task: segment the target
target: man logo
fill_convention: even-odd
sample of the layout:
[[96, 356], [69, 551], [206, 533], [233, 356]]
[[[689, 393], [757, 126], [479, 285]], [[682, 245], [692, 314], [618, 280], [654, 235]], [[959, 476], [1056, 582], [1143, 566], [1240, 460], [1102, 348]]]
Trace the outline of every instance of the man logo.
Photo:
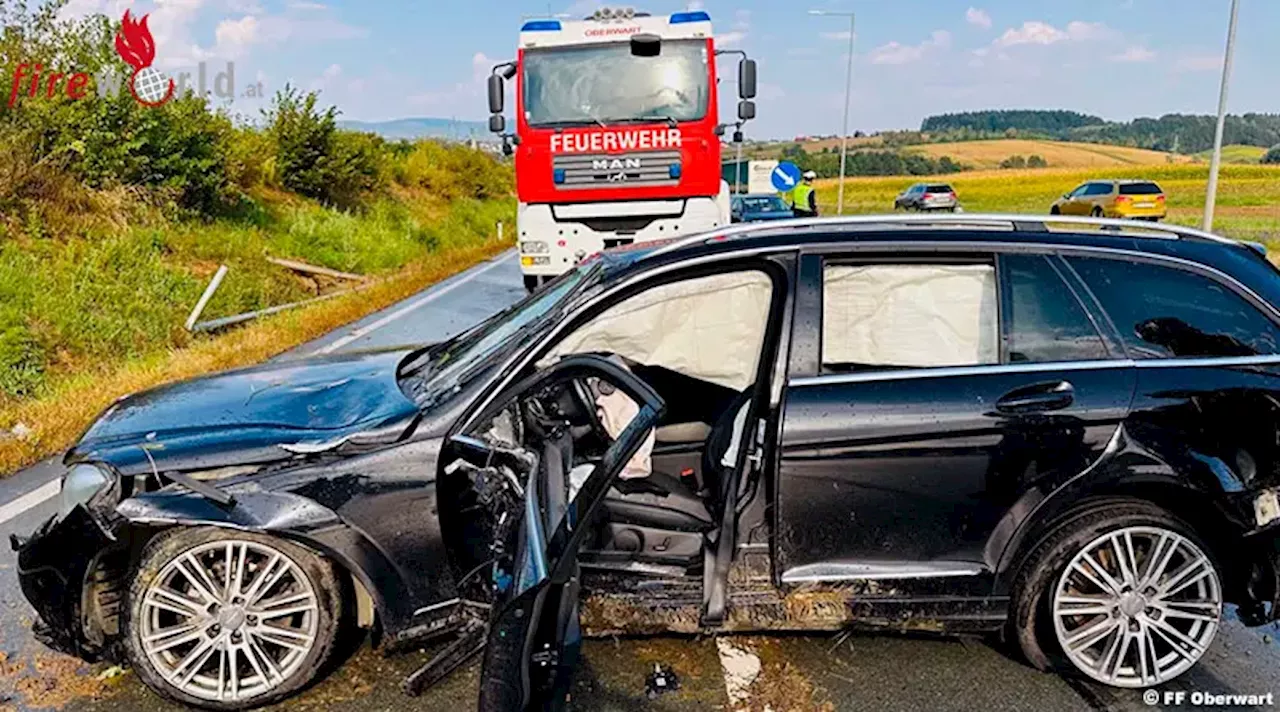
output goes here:
[[592, 161], [592, 166], [593, 170], [602, 171], [618, 171], [632, 169], [637, 170], [641, 168], [641, 160], [638, 158], [617, 158], [613, 159], [596, 159]]

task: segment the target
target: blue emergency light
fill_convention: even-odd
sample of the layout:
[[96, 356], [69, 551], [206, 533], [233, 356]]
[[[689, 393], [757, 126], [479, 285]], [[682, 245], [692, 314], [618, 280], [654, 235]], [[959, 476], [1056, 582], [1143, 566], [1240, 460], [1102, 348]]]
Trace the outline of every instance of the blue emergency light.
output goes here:
[[709, 22], [710, 18], [708, 13], [704, 11], [691, 11], [687, 12], [681, 12], [672, 14], [668, 24], [681, 24], [697, 22]]
[[554, 31], [559, 31], [563, 29], [560, 20], [533, 20], [525, 23], [521, 28], [521, 32]]

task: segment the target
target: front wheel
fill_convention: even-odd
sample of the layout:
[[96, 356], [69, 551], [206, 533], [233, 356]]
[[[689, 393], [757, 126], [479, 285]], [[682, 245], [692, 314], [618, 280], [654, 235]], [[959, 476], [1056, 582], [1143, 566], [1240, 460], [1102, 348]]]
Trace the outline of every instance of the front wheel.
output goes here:
[[183, 705], [220, 710], [244, 709], [278, 701], [300, 690], [318, 676], [337, 646], [343, 598], [334, 567], [318, 555], [288, 541], [264, 535], [208, 528], [182, 528], [158, 535], [145, 547], [132, 579], [125, 608], [125, 643], [130, 660], [139, 677], [156, 692]]
[[1036, 548], [1015, 587], [1012, 626], [1030, 660], [1078, 672], [1107, 685], [1129, 688], [1143, 688], [1163, 684], [1186, 672], [1204, 656], [1217, 632], [1222, 617], [1223, 601], [1220, 570], [1210, 551], [1186, 524], [1145, 501], [1124, 499], [1111, 500], [1074, 513]]

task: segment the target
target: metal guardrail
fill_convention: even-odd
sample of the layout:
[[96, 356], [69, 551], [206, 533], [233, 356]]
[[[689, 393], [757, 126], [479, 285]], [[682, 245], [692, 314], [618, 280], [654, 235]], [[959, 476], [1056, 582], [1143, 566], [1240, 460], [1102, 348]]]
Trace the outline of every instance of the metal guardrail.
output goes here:
[[758, 231], [792, 228], [876, 226], [874, 225], [994, 229], [1035, 232], [1050, 231], [1051, 224], [1094, 228], [1123, 233], [1129, 236], [1162, 239], [1196, 238], [1227, 244], [1241, 244], [1234, 240], [1193, 228], [1157, 222], [1140, 222], [1119, 219], [1050, 215], [982, 214], [959, 213], [923, 214], [903, 215], [866, 215], [805, 218], [736, 225], [684, 238], [657, 250], [654, 255], [664, 254], [690, 246], [734, 237]]

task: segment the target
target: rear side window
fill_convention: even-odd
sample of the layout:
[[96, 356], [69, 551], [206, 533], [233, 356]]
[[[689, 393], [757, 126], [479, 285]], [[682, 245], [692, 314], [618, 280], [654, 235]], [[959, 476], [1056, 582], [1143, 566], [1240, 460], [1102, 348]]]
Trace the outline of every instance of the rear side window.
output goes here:
[[949, 193], [954, 192], [950, 185], [942, 184], [933, 184], [926, 187], [926, 192], [931, 193]]
[[1008, 338], [1008, 362], [1013, 363], [1094, 360], [1106, 359], [1109, 355], [1103, 340], [1079, 301], [1046, 257], [1038, 255], [1008, 255], [1002, 258], [1002, 275], [1006, 282], [1005, 310]]
[[948, 265], [914, 264], [836, 265], [828, 265], [824, 271], [822, 342], [822, 363], [825, 372], [845, 372], [894, 368], [961, 366], [992, 364], [999, 362], [997, 292], [994, 266], [987, 264]]
[[1146, 263], [1098, 258], [1071, 257], [1069, 261], [1105, 308], [1120, 333], [1130, 358], [1214, 357], [1280, 354], [1280, 331], [1271, 319], [1242, 297], [1210, 278], [1179, 269]]
[[1159, 194], [1163, 192], [1157, 184], [1148, 182], [1142, 183], [1121, 184], [1119, 187], [1119, 194], [1126, 195], [1152, 195]]
[[1092, 183], [1083, 194], [1092, 196], [1109, 194], [1112, 190], [1112, 185], [1108, 183]]

